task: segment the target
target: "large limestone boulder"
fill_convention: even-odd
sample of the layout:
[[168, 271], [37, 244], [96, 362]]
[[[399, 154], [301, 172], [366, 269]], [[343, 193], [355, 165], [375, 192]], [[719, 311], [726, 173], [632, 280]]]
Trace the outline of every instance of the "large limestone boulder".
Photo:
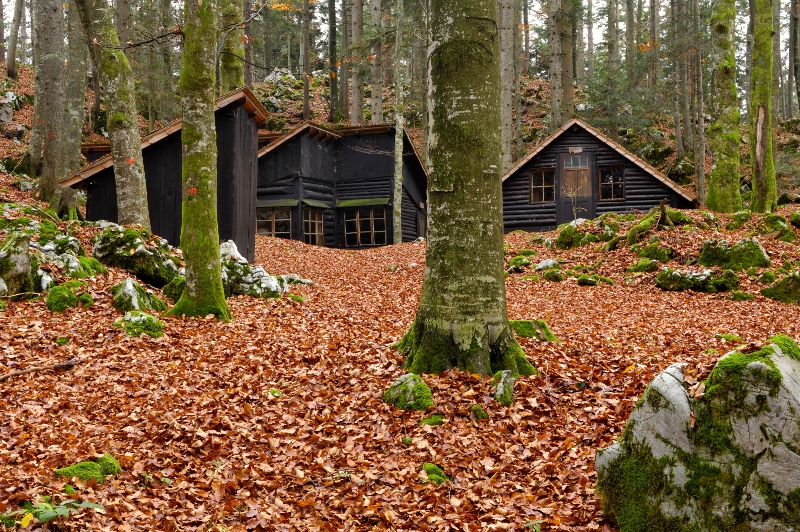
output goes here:
[[234, 295], [245, 295], [263, 298], [279, 298], [284, 293], [289, 291], [289, 284], [313, 284], [312, 281], [306, 280], [294, 274], [279, 276], [270, 275], [260, 266], [252, 266], [239, 252], [234, 242], [229, 240], [221, 244], [220, 249], [223, 285], [226, 297]]
[[149, 293], [132, 278], [128, 278], [122, 282], [112, 287], [111, 292], [113, 296], [112, 307], [123, 312], [147, 310], [154, 310], [161, 311], [166, 310], [166, 304], [154, 294]]
[[32, 291], [31, 270], [31, 263], [29, 254], [30, 236], [27, 232], [19, 231], [12, 231], [0, 246], [0, 277], [3, 281], [6, 294], [13, 295]]
[[165, 239], [154, 235], [144, 229], [126, 228], [114, 223], [102, 222], [103, 231], [94, 237], [92, 255], [104, 265], [122, 268], [131, 273], [144, 282], [157, 287], [162, 287], [171, 281], [179, 272], [177, 254]]
[[631, 415], [619, 441], [606, 449], [597, 452], [598, 489], [605, 513], [618, 522], [621, 532], [642, 531], [800, 531], [800, 350], [793, 339], [779, 334], [761, 348], [747, 348], [729, 353], [720, 359], [707, 380], [690, 395], [684, 382], [683, 364], [676, 364], [661, 372], [647, 389]]

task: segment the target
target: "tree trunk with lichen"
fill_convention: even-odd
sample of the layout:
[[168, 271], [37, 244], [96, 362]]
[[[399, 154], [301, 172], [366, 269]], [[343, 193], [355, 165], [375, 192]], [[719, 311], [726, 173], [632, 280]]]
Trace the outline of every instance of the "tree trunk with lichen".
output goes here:
[[507, 318], [503, 258], [502, 194], [500, 168], [500, 86], [497, 0], [431, 0], [429, 39], [430, 44], [428, 96], [430, 103], [429, 157], [430, 161], [428, 189], [429, 217], [426, 269], [419, 306], [414, 323], [398, 345], [399, 350], [407, 354], [406, 367], [413, 373], [438, 373], [453, 367], [483, 375], [507, 368], [517, 374], [531, 374], [535, 371], [514, 337]]
[[402, 30], [404, 14], [403, 0], [397, 0], [397, 11], [396, 24], [394, 68], [395, 98], [395, 117], [394, 169], [393, 212], [393, 244], [402, 244], [402, 206], [403, 184], [403, 156], [404, 132], [403, 95], [404, 86], [402, 79]]
[[184, 291], [175, 306], [168, 313], [172, 315], [203, 316], [211, 314], [224, 321], [229, 321], [231, 317], [222, 286], [217, 209], [217, 152], [214, 120], [216, 73], [215, 65], [217, 20], [214, 1], [186, 0], [185, 5], [184, 42], [180, 86], [183, 113], [182, 132], [182, 184], [183, 188], [181, 246], [185, 262], [186, 280]]
[[382, 15], [381, 0], [371, 0], [371, 23], [374, 42], [372, 47], [371, 70], [371, 124], [378, 124], [383, 123], [383, 66], [382, 39], [379, 38], [381, 30]]
[[[29, 174], [33, 177], [40, 175], [42, 160], [43, 130], [43, 122], [42, 118], [43, 106], [41, 103], [44, 99], [42, 92], [42, 86], [41, 75], [43, 71], [38, 68], [39, 62], [39, 51], [40, 43], [38, 21], [39, 16], [34, 8], [33, 0], [31, 0], [31, 10], [32, 58], [35, 69], [34, 74], [34, 112], [29, 136], [28, 149], [28, 164]], [[22, 43], [24, 48], [25, 39], [23, 38]]]
[[364, 74], [363, 55], [361, 52], [361, 41], [363, 30], [363, 0], [353, 0], [352, 4], [351, 19], [351, 46], [353, 49], [352, 77], [350, 123], [351, 126], [358, 126], [363, 125], [364, 121], [363, 106], [363, 96]]
[[65, 55], [64, 38], [64, 15], [62, 5], [55, 0], [36, 0], [35, 7], [39, 24], [40, 50], [36, 81], [41, 84], [41, 99], [35, 103], [41, 107], [41, 115], [43, 140], [41, 177], [37, 194], [38, 199], [48, 202], [53, 198], [63, 173], [61, 150], [64, 133], [63, 122], [65, 93], [63, 84]]
[[141, 139], [139, 130], [134, 76], [127, 58], [120, 48], [120, 44], [112, 23], [110, 9], [105, 0], [76, 0], [84, 32], [89, 38], [89, 47], [93, 63], [97, 68], [104, 91], [107, 120], [107, 131], [110, 142], [116, 186], [118, 217], [119, 224], [137, 224], [150, 230], [150, 223], [147, 199], [147, 193], [141, 149]]
[[7, 76], [16, 80], [18, 77], [18, 73], [16, 61], [17, 41], [20, 29], [20, 24], [24, 8], [24, 4], [23, 0], [16, 0], [14, 12], [10, 31], [8, 36], [9, 40], [6, 57]]
[[511, 167], [513, 163], [512, 149], [513, 127], [514, 70], [514, 36], [516, 32], [515, 16], [516, 0], [499, 0], [499, 30], [500, 76], [501, 91], [500, 96], [501, 144], [501, 174], [504, 175]]
[[708, 127], [709, 145], [713, 160], [706, 203], [709, 208], [718, 212], [735, 212], [741, 209], [742, 203], [739, 188], [739, 182], [741, 174], [739, 149], [740, 143], [739, 127], [740, 115], [736, 84], [735, 39], [735, 21], [736, 11], [735, 0], [714, 0], [710, 22], [712, 50], [711, 57], [713, 68], [713, 85], [715, 92], [713, 98], [712, 120]]
[[[243, 32], [241, 25], [244, 19], [243, 4], [240, 0], [222, 0], [221, 36], [225, 39], [220, 56], [220, 92], [224, 94], [244, 85], [244, 64], [242, 60], [244, 53], [242, 42]], [[215, 43], [216, 38], [210, 37]]]
[[771, 212], [777, 208], [776, 179], [772, 155], [774, 134], [772, 126], [772, 114], [773, 20], [772, 0], [754, 0], [753, 19], [753, 44], [750, 106], [750, 140], [753, 192], [750, 209], [755, 212]]

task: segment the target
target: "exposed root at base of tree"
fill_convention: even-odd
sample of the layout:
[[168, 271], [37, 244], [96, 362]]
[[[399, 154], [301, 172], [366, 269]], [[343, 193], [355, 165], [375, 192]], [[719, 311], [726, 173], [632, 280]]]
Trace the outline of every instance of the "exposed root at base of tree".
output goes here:
[[67, 361], [44, 366], [35, 366], [21, 370], [12, 371], [4, 375], [0, 376], [0, 383], [13, 377], [35, 372], [51, 370], [58, 371], [65, 371], [70, 370], [82, 361], [76, 357]]
[[[443, 372], [454, 367], [473, 374], [488, 375], [503, 370], [510, 370], [515, 376], [536, 374], [537, 372], [516, 340], [507, 321], [500, 326], [465, 321], [461, 323], [451, 323], [440, 319], [422, 318], [418, 316], [409, 330], [397, 344], [397, 349], [408, 356], [404, 365], [413, 374], [435, 374]], [[491, 328], [501, 328], [499, 334]]]

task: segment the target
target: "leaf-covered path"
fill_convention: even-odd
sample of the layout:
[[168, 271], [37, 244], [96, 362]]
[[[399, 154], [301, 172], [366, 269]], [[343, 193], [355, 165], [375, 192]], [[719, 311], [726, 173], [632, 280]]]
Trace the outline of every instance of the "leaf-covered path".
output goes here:
[[[437, 403], [429, 413], [396, 411], [380, 401], [383, 391], [402, 373], [402, 357], [391, 348], [413, 320], [425, 265], [424, 242], [359, 251], [315, 247], [292, 241], [258, 237], [256, 261], [272, 273], [298, 273], [316, 284], [292, 287], [305, 301], [230, 298], [234, 321], [228, 325], [211, 320], [166, 318], [165, 338], [129, 338], [111, 324], [121, 315], [112, 308], [108, 288], [128, 275], [115, 269], [90, 284], [96, 304], [52, 315], [42, 300], [12, 303], [0, 316], [0, 373], [77, 358], [83, 361], [68, 373], [34, 372], [0, 383], [0, 512], [15, 508], [18, 502], [60, 493], [65, 480], [53, 477], [54, 469], [109, 452], [119, 459], [125, 472], [101, 485], [79, 485], [77, 497], [105, 505], [105, 513], [87, 510], [58, 525], [63, 530], [524, 530], [540, 523], [543, 530], [601, 530], [607, 527], [595, 496], [594, 452], [617, 438], [637, 398], [659, 370], [676, 361], [689, 362], [689, 379], [701, 378], [721, 354], [737, 344], [715, 337], [721, 333], [736, 333], [746, 341], [760, 341], [777, 332], [800, 338], [797, 307], [758, 297], [753, 301], [733, 302], [720, 295], [660, 291], [647, 273], [624, 282], [624, 269], [638, 259], [626, 249], [603, 255], [589, 248], [558, 252], [530, 242], [533, 235], [515, 232], [505, 238], [510, 249], [534, 248], [537, 260], [552, 257], [589, 264], [605, 259], [597, 271], [614, 279], [614, 286], [578, 287], [574, 278], [558, 283], [525, 279], [518, 273], [507, 278], [509, 314], [512, 319], [546, 318], [561, 344], [519, 339], [541, 375], [517, 381], [516, 404], [507, 409], [492, 400], [489, 380], [455, 371], [425, 378]], [[709, 233], [676, 229], [664, 235], [683, 255], [695, 252]], [[440, 486], [424, 482], [423, 462], [438, 463], [453, 480]], [[797, 246], [775, 242], [767, 249], [797, 261]], [[491, 416], [486, 422], [471, 419], [469, 407], [480, 403]], [[442, 426], [418, 425], [430, 412], [443, 414]], [[96, 229], [83, 227], [79, 232], [86, 245]], [[71, 339], [64, 347], [55, 342], [60, 336]]]

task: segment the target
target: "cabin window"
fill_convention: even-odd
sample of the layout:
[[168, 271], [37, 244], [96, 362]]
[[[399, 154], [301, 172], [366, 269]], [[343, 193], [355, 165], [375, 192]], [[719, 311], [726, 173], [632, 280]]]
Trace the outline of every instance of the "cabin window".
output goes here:
[[257, 209], [257, 234], [277, 237], [291, 239], [291, 221], [292, 207], [263, 207]]
[[552, 202], [555, 198], [555, 168], [548, 168], [546, 169], [536, 169], [531, 171], [531, 192], [530, 203]]
[[352, 247], [378, 245], [384, 245], [387, 243], [386, 238], [386, 207], [382, 206], [368, 206], [344, 209], [345, 235], [345, 246]]
[[600, 200], [624, 199], [624, 165], [616, 165], [614, 166], [602, 166], [598, 168], [598, 174], [600, 194]]
[[324, 245], [323, 222], [323, 209], [303, 207], [303, 222], [304, 242], [308, 244], [317, 245]]

